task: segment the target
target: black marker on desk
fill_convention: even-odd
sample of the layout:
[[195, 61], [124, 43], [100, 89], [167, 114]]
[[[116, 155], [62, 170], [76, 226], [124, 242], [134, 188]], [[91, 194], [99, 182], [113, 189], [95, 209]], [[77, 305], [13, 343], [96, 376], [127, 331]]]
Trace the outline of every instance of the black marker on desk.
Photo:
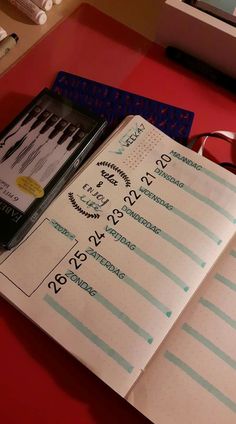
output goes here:
[[193, 56], [182, 51], [177, 48], [170, 46], [166, 48], [166, 53], [169, 58], [181, 64], [187, 68], [205, 77], [209, 80], [223, 87], [228, 90], [232, 93], [236, 93], [236, 79], [227, 75], [213, 67], [209, 65], [205, 62], [201, 60], [196, 58]]
[[0, 43], [0, 58], [4, 57], [11, 49], [15, 47], [19, 39], [19, 37], [14, 32], [3, 39]]

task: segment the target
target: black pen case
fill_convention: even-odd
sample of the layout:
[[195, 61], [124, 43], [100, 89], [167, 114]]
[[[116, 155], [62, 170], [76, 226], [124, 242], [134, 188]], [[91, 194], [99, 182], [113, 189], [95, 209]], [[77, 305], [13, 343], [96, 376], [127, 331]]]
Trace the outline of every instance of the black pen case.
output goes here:
[[106, 121], [91, 114], [75, 106], [70, 102], [46, 89], [44, 89], [0, 134], [0, 246], [9, 249], [18, 244], [64, 185], [76, 171], [91, 150], [95, 145], [106, 126]]

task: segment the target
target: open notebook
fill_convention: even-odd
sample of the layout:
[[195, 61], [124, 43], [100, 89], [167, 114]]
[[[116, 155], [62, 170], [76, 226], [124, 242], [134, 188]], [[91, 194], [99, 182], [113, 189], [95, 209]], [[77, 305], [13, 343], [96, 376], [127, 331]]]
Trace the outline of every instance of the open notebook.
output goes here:
[[117, 392], [156, 424], [194, 423], [209, 424], [234, 424], [236, 417], [236, 227], [236, 177], [220, 167], [172, 140], [139, 116], [128, 117], [93, 156], [85, 164], [74, 179], [46, 211], [26, 238], [14, 251], [2, 252], [0, 270], [1, 293], [5, 297]]

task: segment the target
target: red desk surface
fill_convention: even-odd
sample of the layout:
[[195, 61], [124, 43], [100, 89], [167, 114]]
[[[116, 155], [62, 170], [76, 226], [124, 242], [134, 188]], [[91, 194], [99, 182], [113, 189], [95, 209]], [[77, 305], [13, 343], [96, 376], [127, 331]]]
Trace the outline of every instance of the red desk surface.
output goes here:
[[[118, 87], [158, 100], [194, 111], [195, 115], [192, 134], [216, 130], [236, 130], [235, 112], [236, 108], [234, 96], [166, 59], [163, 49], [87, 5], [83, 5], [70, 17], [62, 23], [38, 44], [13, 68], [0, 79], [0, 130], [44, 87], [50, 87], [58, 71], [63, 70]], [[149, 422], [53, 341], [2, 299], [0, 299], [0, 417], [2, 424], [24, 423], [115, 424], [121, 423], [144, 424]], [[212, 141], [208, 147], [208, 156], [218, 161], [236, 161], [236, 149], [224, 142]], [[217, 149], [212, 145], [217, 142]]]

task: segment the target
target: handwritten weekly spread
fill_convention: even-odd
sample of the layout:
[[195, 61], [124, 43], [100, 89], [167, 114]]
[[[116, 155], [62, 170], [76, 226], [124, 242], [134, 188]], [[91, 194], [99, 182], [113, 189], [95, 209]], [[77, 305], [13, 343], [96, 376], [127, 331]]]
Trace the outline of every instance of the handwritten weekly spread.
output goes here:
[[236, 400], [236, 380], [234, 375], [236, 367], [236, 181], [235, 176], [173, 141], [139, 116], [127, 118], [99, 151], [88, 161], [74, 180], [45, 212], [25, 240], [13, 251], [2, 253], [0, 269], [1, 293], [104, 381], [152, 420], [160, 424], [183, 423], [188, 415], [189, 422], [235, 424]]

